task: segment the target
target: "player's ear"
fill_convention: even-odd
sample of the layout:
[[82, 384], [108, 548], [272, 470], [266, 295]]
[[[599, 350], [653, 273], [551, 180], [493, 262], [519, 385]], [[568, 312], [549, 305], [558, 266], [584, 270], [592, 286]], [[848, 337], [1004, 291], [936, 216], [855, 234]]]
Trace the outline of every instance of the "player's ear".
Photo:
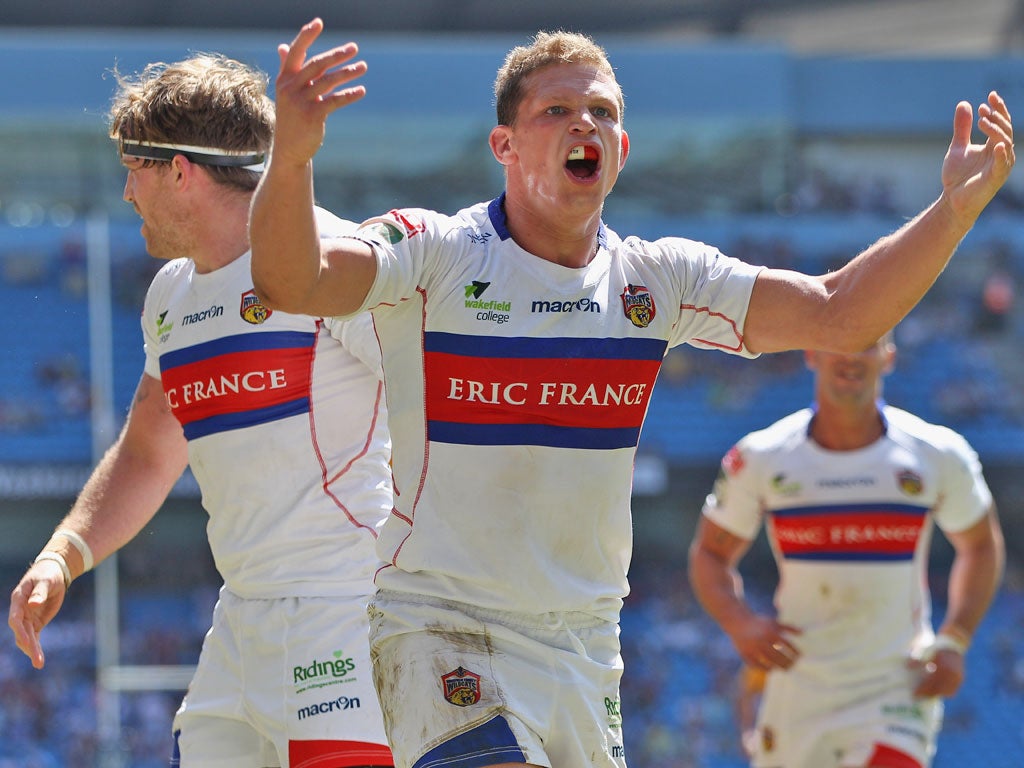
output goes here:
[[624, 129], [621, 134], [621, 149], [619, 165], [619, 170], [621, 171], [625, 164], [629, 153], [630, 145], [629, 137], [627, 132]]
[[489, 137], [489, 143], [492, 153], [499, 163], [506, 166], [511, 165], [514, 158], [514, 151], [511, 145], [511, 139], [512, 129], [508, 126], [502, 125], [498, 125], [491, 129]]
[[882, 351], [883, 357], [882, 375], [886, 375], [892, 372], [895, 366], [897, 357], [897, 350], [895, 344], [888, 342], [884, 344]]
[[185, 157], [179, 154], [174, 156], [171, 162], [171, 172], [174, 176], [174, 179], [177, 186], [182, 187], [187, 186], [191, 179], [193, 173], [197, 170], [197, 166], [192, 163]]

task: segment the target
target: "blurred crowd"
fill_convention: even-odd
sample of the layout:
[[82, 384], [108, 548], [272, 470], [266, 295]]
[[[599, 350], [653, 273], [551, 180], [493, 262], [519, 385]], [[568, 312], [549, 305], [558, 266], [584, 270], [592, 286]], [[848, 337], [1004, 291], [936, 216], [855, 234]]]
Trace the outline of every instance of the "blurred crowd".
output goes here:
[[[1008, 428], [1024, 439], [1024, 363], [1017, 351], [1024, 342], [1024, 314], [1018, 295], [1024, 280], [1024, 246], [992, 237], [967, 242], [925, 299], [896, 329], [901, 358], [885, 389], [893, 403], [963, 432], [985, 459], [1012, 447], [1005, 437]], [[22, 461], [31, 456], [50, 457], [55, 461], [89, 462], [90, 440], [89, 318], [80, 244], [69, 236], [57, 241], [48, 252], [7, 247], [0, 236], [0, 300], [18, 326], [8, 341], [9, 385], [0, 396], [0, 461]], [[779, 393], [802, 391], [795, 379], [805, 373], [799, 352], [764, 356], [755, 365], [681, 346], [668, 355], [645, 429], [643, 446], [673, 459], [718, 460], [722, 442], [770, 422], [799, 403], [779, 402]], [[146, 286], [159, 264], [139, 253], [127, 253], [115, 262], [113, 286], [114, 376], [120, 414], [128, 407], [142, 350], [137, 318]], [[851, 249], [830, 243], [811, 250], [794, 237], [742, 232], [721, 246], [727, 253], [752, 262], [822, 273], [849, 257]], [[709, 419], [703, 456], [680, 453], [696, 446], [680, 446], [680, 431], [658, 427], [700, 415], [700, 411], [715, 417], [731, 413], [735, 419]], [[691, 403], [696, 413], [678, 411]]]
[[[736, 686], [739, 662], [729, 640], [703, 613], [687, 587], [683, 562], [641, 561], [635, 565], [622, 621], [625, 668], [622, 698], [628, 760], [633, 768], [739, 768], [745, 766], [736, 719]], [[0, 645], [0, 768], [95, 768], [99, 763], [95, 650], [91, 575], [76, 583], [71, 599], [58, 620], [42, 633], [47, 662], [44, 672], [35, 671], [10, 641]], [[1011, 768], [1024, 745], [1024, 582], [1019, 571], [1011, 569], [1005, 586], [969, 652], [967, 682], [958, 697], [948, 703], [935, 768], [969, 764]], [[169, 567], [137, 580], [139, 563], [122, 562], [121, 657], [122, 664], [189, 665], [196, 660], [216, 592], [216, 582], [199, 565], [184, 573]], [[121, 693], [122, 735], [117, 747], [123, 765], [135, 768], [166, 768], [170, 745], [170, 724], [182, 691], [144, 691]], [[754, 600], [767, 600], [773, 586], [773, 572], [747, 574], [747, 586], [757, 590]], [[943, 577], [934, 580], [936, 611], [941, 616]], [[13, 583], [19, 574], [4, 570], [6, 583]]]

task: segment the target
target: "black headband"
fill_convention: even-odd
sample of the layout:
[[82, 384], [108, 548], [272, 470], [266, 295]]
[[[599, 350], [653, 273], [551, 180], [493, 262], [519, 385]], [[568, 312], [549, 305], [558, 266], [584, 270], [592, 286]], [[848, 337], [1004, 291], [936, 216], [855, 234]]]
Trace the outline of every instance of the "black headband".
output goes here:
[[118, 141], [120, 154], [124, 156], [158, 160], [172, 160], [175, 156], [180, 155], [197, 164], [224, 167], [239, 167], [260, 171], [265, 160], [265, 153], [228, 150], [191, 146], [121, 139]]

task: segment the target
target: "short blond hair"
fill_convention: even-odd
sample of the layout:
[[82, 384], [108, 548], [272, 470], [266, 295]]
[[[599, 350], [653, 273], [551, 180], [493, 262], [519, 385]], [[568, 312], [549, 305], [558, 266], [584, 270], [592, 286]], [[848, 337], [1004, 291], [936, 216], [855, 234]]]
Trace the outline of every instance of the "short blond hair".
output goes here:
[[529, 75], [542, 68], [555, 64], [591, 64], [610, 77], [617, 89], [620, 114], [624, 111], [624, 98], [605, 50], [591, 38], [583, 34], [558, 30], [553, 32], [539, 31], [528, 46], [518, 46], [509, 51], [502, 66], [498, 71], [494, 86], [495, 103], [498, 125], [512, 125], [516, 119], [519, 106], [524, 98], [524, 82]]
[[[267, 94], [269, 80], [266, 73], [220, 54], [199, 54], [172, 64], [159, 62], [148, 64], [138, 76], [128, 77], [114, 71], [118, 86], [110, 111], [110, 135], [112, 139], [167, 143], [264, 154], [269, 153], [275, 122], [274, 104]], [[216, 181], [250, 191], [256, 188], [260, 174], [244, 168], [204, 166]]]

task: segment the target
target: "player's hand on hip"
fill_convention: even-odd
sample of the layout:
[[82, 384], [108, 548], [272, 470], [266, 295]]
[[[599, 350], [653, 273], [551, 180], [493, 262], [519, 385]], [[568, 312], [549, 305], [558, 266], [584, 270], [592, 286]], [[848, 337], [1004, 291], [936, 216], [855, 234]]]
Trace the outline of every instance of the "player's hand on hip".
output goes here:
[[358, 46], [352, 41], [307, 58], [310, 47], [323, 31], [323, 21], [317, 18], [304, 25], [291, 43], [278, 46], [280, 69], [275, 82], [276, 124], [271, 161], [304, 165], [314, 156], [323, 143], [327, 117], [336, 110], [361, 99], [366, 93], [365, 86], [348, 84], [365, 74], [367, 66], [364, 61], [351, 61], [358, 53]]
[[799, 628], [781, 623], [774, 619], [766, 616], [757, 616], [754, 620], [750, 621], [743, 632], [733, 637], [733, 642], [744, 662], [753, 667], [764, 670], [787, 669], [791, 667], [800, 655], [800, 651], [793, 641], [792, 636], [800, 634]]
[[41, 631], [59, 611], [65, 596], [64, 576], [56, 565], [48, 560], [33, 564], [12, 592], [8, 623], [15, 636], [17, 647], [28, 656], [35, 668], [40, 669], [44, 666], [45, 659], [40, 640]]
[[918, 683], [914, 690], [914, 695], [919, 698], [940, 697], [947, 698], [953, 696], [960, 688], [965, 676], [964, 656], [958, 651], [943, 649], [923, 659], [911, 659], [910, 666], [920, 675]]

